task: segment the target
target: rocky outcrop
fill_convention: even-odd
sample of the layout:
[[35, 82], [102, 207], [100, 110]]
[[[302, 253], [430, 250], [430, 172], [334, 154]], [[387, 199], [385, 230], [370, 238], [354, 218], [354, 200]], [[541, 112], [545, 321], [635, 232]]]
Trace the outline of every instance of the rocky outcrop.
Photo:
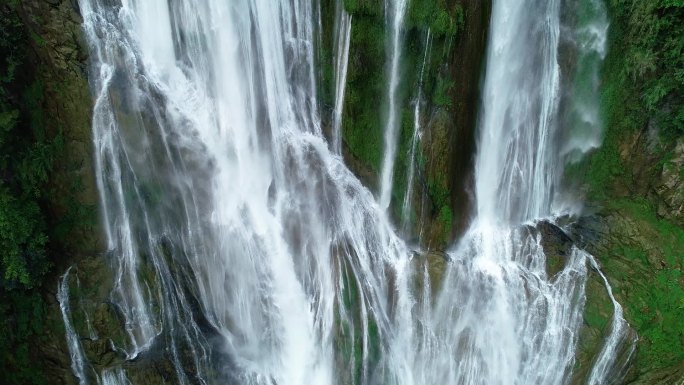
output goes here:
[[662, 171], [659, 174], [654, 187], [654, 192], [658, 199], [657, 214], [663, 217], [671, 219], [683, 227], [684, 225], [684, 139], [680, 138], [676, 143], [671, 151], [671, 155], [662, 167]]
[[[637, 207], [624, 206], [619, 208], [607, 209], [598, 214], [581, 218], [571, 227], [571, 232], [581, 245], [594, 255], [601, 265], [610, 282], [617, 300], [623, 305], [625, 317], [639, 335], [637, 350], [627, 383], [644, 384], [671, 384], [672, 379], [681, 377], [683, 358], [682, 320], [684, 309], [681, 304], [684, 293], [682, 289], [682, 258], [684, 247], [676, 238], [682, 230], [675, 227], [668, 228], [657, 218], [648, 216]], [[598, 326], [608, 318], [604, 310], [611, 308], [604, 298], [597, 301], [588, 300], [585, 318]], [[590, 282], [586, 293], [594, 292]]]
[[667, 219], [680, 226], [684, 226], [684, 138], [678, 138], [672, 142], [662, 139], [656, 124], [649, 120], [641, 130], [632, 132], [627, 131], [619, 138], [616, 146], [621, 165], [621, 175], [610, 182], [611, 193], [614, 197], [631, 199], [638, 197], [645, 199], [653, 203], [658, 216]]

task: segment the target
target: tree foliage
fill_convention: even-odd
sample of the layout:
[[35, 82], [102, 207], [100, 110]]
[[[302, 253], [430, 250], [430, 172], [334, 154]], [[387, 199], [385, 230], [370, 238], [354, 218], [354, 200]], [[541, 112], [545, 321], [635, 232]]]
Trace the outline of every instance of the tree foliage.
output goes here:
[[684, 0], [611, 0], [612, 22], [621, 29], [624, 57], [624, 71], [638, 87], [643, 105], [650, 115], [655, 117], [657, 123], [666, 137], [672, 137], [684, 134]]
[[49, 140], [44, 130], [44, 121], [42, 112], [43, 88], [40, 82], [31, 79], [26, 59], [27, 34], [12, 2], [0, 6], [0, 256], [1, 286], [7, 289], [19, 286], [27, 288], [37, 285], [49, 267], [46, 250], [48, 240], [41, 202], [59, 140]]

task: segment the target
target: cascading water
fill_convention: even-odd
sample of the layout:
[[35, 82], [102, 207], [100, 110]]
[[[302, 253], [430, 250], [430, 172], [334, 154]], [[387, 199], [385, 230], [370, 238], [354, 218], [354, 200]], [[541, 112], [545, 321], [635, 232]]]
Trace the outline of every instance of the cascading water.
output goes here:
[[[535, 226], [536, 221], [558, 214], [552, 211], [565, 161], [557, 146], [560, 136], [558, 120], [560, 81], [559, 53], [560, 1], [519, 1], [495, 0], [493, 6], [475, 174], [477, 213], [468, 231], [450, 253], [452, 261], [431, 315], [425, 318], [432, 337], [421, 349], [426, 361], [419, 363], [421, 383], [510, 384], [561, 384], [569, 382], [584, 305], [588, 263], [598, 269], [593, 257], [574, 247], [562, 271], [552, 277], [547, 274], [541, 233]], [[614, 325], [589, 379], [590, 383], [604, 383], [611, 376], [619, 376], [621, 367], [613, 367], [617, 343], [631, 344], [619, 304], [615, 301]], [[604, 358], [609, 363], [607, 367], [602, 367]]]
[[[110, 253], [115, 262], [116, 286], [112, 296], [125, 316], [130, 345], [122, 347], [132, 359], [157, 344], [164, 345], [179, 383], [236, 381], [257, 384], [331, 384], [340, 370], [361, 381], [375, 381], [391, 375], [390, 344], [375, 343], [392, 335], [396, 320], [409, 318], [401, 304], [408, 302], [405, 276], [408, 251], [386, 223], [369, 191], [328, 150], [321, 133], [313, 94], [312, 7], [308, 1], [255, 1], [239, 4], [221, 1], [123, 1], [119, 7], [108, 1], [82, 0], [81, 9], [92, 52], [91, 78], [96, 99], [93, 124], [97, 170]], [[359, 361], [332, 347], [342, 345], [364, 350]]]
[[560, 85], [560, 70], [557, 60], [560, 23], [560, 0], [545, 1], [497, 1], [492, 11], [491, 32], [483, 97], [482, 122], [475, 167], [476, 181], [477, 214], [478, 220], [487, 224], [499, 222], [520, 223], [524, 221], [549, 215], [551, 204], [562, 168], [554, 148], [557, 131], [557, 113]]
[[[557, 157], [559, 0], [495, 0], [476, 169], [477, 216], [467, 234], [449, 253], [451, 259], [441, 285], [431, 281], [426, 265], [419, 262], [393, 230], [386, 214], [391, 194], [398, 110], [397, 93], [404, 0], [392, 2], [388, 119], [380, 198], [376, 199], [341, 162], [338, 143], [329, 148], [322, 135], [318, 109], [314, 61], [317, 9], [308, 0], [188, 1], [145, 0], [79, 0], [91, 53], [90, 81], [95, 98], [93, 128], [98, 182], [110, 261], [115, 273], [111, 300], [124, 318], [126, 342], [116, 347], [131, 364], [154, 352], [170, 363], [172, 383], [243, 384], [567, 384], [583, 309], [588, 254], [574, 247], [561, 273], [547, 276], [541, 236], [531, 221], [550, 216], [563, 161]], [[96, 368], [88, 363], [71, 322], [67, 272], [60, 283], [59, 294], [74, 371], [80, 383], [125, 384], [133, 382], [133, 366]], [[617, 305], [611, 334], [591, 374], [591, 383], [600, 383], [614, 372], [612, 356], [625, 324]], [[350, 20], [340, 16], [337, 57], [344, 58], [348, 49]], [[340, 112], [344, 92], [343, 59], [336, 59], [336, 110]], [[420, 90], [414, 113], [420, 115]]]

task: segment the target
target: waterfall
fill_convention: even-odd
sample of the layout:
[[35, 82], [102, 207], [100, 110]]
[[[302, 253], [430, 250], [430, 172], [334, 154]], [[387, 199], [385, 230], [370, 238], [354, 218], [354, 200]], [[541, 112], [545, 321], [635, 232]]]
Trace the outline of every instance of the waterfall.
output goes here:
[[561, 168], [554, 148], [557, 131], [557, 113], [559, 96], [560, 70], [557, 59], [560, 24], [560, 0], [540, 1], [511, 1], [497, 0], [493, 6], [483, 99], [482, 122], [475, 167], [477, 207], [478, 218], [483, 221], [505, 221], [517, 223], [551, 214], [550, 207], [560, 175]]
[[[312, 7], [309, 1], [256, 0], [240, 4], [222, 1], [123, 1], [119, 8], [104, 0], [81, 0], [81, 9], [91, 52], [91, 82], [96, 101], [93, 122], [97, 175], [110, 254], [115, 266], [115, 288], [111, 296], [125, 317], [129, 343], [121, 348], [132, 358], [162, 345], [180, 383], [235, 381], [254, 384], [333, 384], [337, 371], [350, 373], [354, 381], [374, 382], [394, 374], [393, 344], [383, 343], [410, 317], [407, 269], [408, 249], [392, 231], [372, 195], [328, 149], [320, 130], [314, 91]], [[364, 350], [359, 360], [342, 359], [340, 345]]]
[[[465, 235], [449, 252], [451, 260], [433, 311], [427, 319], [434, 336], [423, 349], [417, 371], [421, 383], [510, 384], [563, 384], [570, 378], [584, 305], [588, 263], [594, 258], [582, 250], [573, 247], [563, 269], [553, 277], [547, 274], [543, 235], [537, 224], [545, 218], [552, 220], [557, 213], [552, 210], [560, 185], [565, 159], [557, 146], [563, 134], [559, 129], [560, 73], [559, 63], [560, 0], [495, 0], [493, 5], [475, 171], [476, 216]], [[617, 374], [607, 368], [616, 360], [614, 341], [625, 337], [626, 327], [619, 304], [615, 303], [613, 331], [605, 342], [603, 351], [595, 364], [590, 380]], [[611, 364], [603, 364], [604, 356]]]
[[384, 131], [384, 150], [380, 178], [380, 187], [379, 204], [385, 211], [389, 208], [393, 183], [394, 165], [397, 147], [397, 132], [400, 128], [401, 120], [397, 98], [397, 91], [400, 79], [399, 69], [401, 53], [401, 42], [402, 28], [404, 16], [406, 10], [407, 0], [389, 0], [387, 7], [389, 15], [388, 19], [391, 26], [390, 31], [391, 40], [390, 42], [388, 88], [388, 107], [387, 120]]
[[337, 1], [335, 11], [335, 54], [334, 68], [335, 80], [335, 95], [333, 115], [332, 145], [333, 151], [337, 154], [341, 154], [342, 138], [341, 130], [342, 116], [344, 105], [349, 51], [352, 17], [344, 9], [343, 1]]
[[608, 21], [604, 3], [600, 0], [582, 0], [568, 3], [573, 5], [580, 19], [572, 28], [573, 32], [568, 38], [577, 53], [575, 81], [570, 87], [571, 105], [569, 113], [570, 117], [570, 131], [564, 141], [561, 151], [570, 161], [578, 161], [585, 153], [601, 145], [601, 132], [600, 103], [598, 90], [601, 82], [599, 70], [606, 53]]
[[[560, 0], [494, 0], [476, 163], [477, 215], [464, 237], [450, 248], [441, 280], [434, 278], [428, 256], [414, 254], [392, 228], [388, 215], [401, 106], [397, 99], [405, 0], [394, 0], [388, 8], [390, 31], [388, 63], [388, 110], [379, 199], [346, 168], [340, 154], [340, 120], [343, 102], [351, 20], [337, 1], [334, 134], [332, 146], [324, 140], [319, 114], [315, 55], [321, 8], [306, 0], [249, 0], [241, 2], [216, 0], [78, 0], [90, 49], [90, 82], [95, 101], [92, 124], [96, 172], [107, 244], [106, 258], [113, 267], [113, 287], [109, 300], [121, 315], [124, 339], [116, 348], [126, 362], [104, 367], [89, 364], [74, 328], [69, 303], [69, 269], [60, 282], [58, 294], [74, 373], [82, 385], [88, 382], [85, 371], [93, 371], [99, 384], [138, 384], [135, 365], [152, 358], [165, 360], [165, 381], [180, 384], [372, 384], [421, 385], [450, 383], [491, 385], [565, 384], [570, 377], [583, 310], [590, 255], [573, 246], [561, 271], [550, 277], [537, 221], [551, 217], [565, 158], [558, 147], [559, 68], [557, 62]], [[590, 376], [596, 384], [615, 372], [614, 350], [627, 325], [605, 279], [615, 310], [613, 328]], [[422, 81], [432, 37], [428, 34], [414, 110], [414, 132], [410, 157], [413, 161], [420, 136]]]

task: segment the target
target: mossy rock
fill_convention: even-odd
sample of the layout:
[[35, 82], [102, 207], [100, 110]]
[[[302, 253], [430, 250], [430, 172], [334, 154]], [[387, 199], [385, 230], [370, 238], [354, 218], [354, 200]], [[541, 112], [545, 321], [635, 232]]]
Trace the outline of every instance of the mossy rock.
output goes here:
[[425, 284], [424, 277], [425, 277], [424, 272], [426, 268], [432, 297], [434, 298], [441, 288], [444, 275], [448, 267], [448, 256], [444, 252], [436, 251], [430, 251], [423, 254], [416, 254], [413, 258], [412, 262], [415, 273], [413, 283], [414, 281], [414, 292], [420, 294], [422, 291]]

